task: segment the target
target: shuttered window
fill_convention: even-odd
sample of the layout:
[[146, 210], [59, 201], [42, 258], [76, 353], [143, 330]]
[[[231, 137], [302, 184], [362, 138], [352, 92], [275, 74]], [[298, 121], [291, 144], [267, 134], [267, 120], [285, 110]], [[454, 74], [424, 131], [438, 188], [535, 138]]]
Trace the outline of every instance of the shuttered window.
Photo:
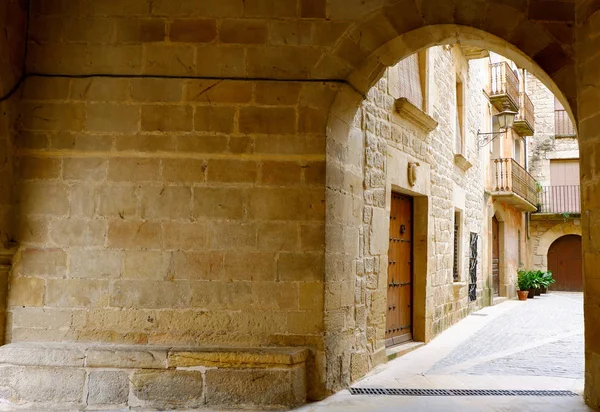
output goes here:
[[399, 88], [398, 92], [400, 97], [406, 97], [412, 104], [421, 109], [424, 109], [423, 104], [424, 102], [422, 86], [423, 85], [422, 72], [419, 66], [419, 55], [415, 53], [399, 62], [396, 67], [399, 75]]

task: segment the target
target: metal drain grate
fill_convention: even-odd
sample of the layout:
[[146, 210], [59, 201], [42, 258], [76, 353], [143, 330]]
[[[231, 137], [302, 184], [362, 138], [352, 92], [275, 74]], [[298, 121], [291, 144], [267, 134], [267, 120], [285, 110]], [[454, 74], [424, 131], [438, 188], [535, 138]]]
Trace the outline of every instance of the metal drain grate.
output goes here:
[[511, 390], [489, 389], [418, 389], [396, 388], [349, 388], [351, 395], [384, 395], [407, 396], [546, 396], [577, 396], [576, 393], [566, 390]]

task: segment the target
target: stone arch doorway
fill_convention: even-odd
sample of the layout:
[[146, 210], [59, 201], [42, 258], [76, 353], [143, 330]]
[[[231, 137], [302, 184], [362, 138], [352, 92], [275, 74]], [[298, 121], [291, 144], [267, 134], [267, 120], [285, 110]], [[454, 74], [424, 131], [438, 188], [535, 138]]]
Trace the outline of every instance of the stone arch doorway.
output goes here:
[[553, 242], [548, 251], [547, 257], [548, 261], [548, 270], [552, 271], [556, 283], [550, 286], [550, 290], [581, 292], [583, 289], [582, 266], [582, 255], [581, 236], [575, 235], [566, 235], [559, 238]]
[[[348, 32], [331, 61], [340, 62], [341, 54], [348, 53], [353, 55], [353, 68], [344, 74], [351, 87], [341, 87], [330, 110], [327, 129], [326, 198], [328, 209], [326, 220], [326, 233], [336, 233], [351, 232], [362, 225], [364, 200], [354, 184], [355, 179], [341, 180], [338, 176], [363, 176], [360, 166], [347, 160], [364, 151], [364, 143], [356, 132], [354, 116], [366, 93], [379, 79], [385, 69], [407, 56], [432, 46], [457, 43], [485, 48], [503, 55], [534, 74], [551, 90], [566, 107], [571, 107], [569, 100], [574, 93], [573, 87], [565, 83], [573, 74], [573, 67], [559, 65], [545, 70], [536, 61], [508, 41], [483, 30], [457, 25], [427, 25], [402, 33], [395, 32], [388, 40], [386, 26], [377, 19], [388, 19], [379, 13], [355, 30]], [[327, 348], [328, 390], [339, 389], [361, 376], [376, 365], [385, 361], [384, 327], [385, 288], [378, 287], [368, 293], [370, 302], [380, 302], [371, 306], [356, 303], [365, 316], [351, 326], [339, 321], [341, 314], [348, 310], [347, 306], [326, 301], [324, 317], [325, 321], [325, 344]], [[363, 255], [353, 247], [341, 247], [332, 243], [326, 245], [326, 260], [333, 262], [340, 261], [349, 262], [348, 265], [326, 265], [325, 288], [343, 278], [350, 284], [362, 285], [360, 278], [366, 265], [378, 263], [380, 273], [386, 272], [382, 262], [365, 261]], [[349, 295], [341, 301], [367, 302], [358, 297], [363, 291], [353, 289], [345, 291]], [[344, 271], [344, 266], [356, 268], [356, 272]], [[428, 341], [433, 336], [428, 336], [423, 340]], [[370, 48], [367, 53], [362, 46]], [[574, 111], [567, 109], [572, 116]], [[352, 354], [347, 351], [351, 346]]]
[[564, 236], [571, 235], [578, 235], [581, 239], [582, 233], [582, 229], [580, 225], [574, 225], [568, 222], [562, 222], [564, 223], [557, 224], [545, 232], [539, 239], [538, 243], [535, 248], [534, 255], [541, 259], [542, 263], [540, 269], [545, 270], [549, 269], [548, 264], [548, 255], [551, 245], [558, 239]]

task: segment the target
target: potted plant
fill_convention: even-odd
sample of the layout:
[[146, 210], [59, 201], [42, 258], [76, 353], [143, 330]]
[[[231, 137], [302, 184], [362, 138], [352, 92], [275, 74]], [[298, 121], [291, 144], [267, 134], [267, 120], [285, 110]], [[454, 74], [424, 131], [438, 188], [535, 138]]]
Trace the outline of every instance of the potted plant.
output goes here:
[[539, 277], [536, 271], [527, 271], [526, 274], [527, 279], [529, 279], [529, 291], [528, 298], [533, 299], [536, 294], [536, 289], [540, 288]]
[[530, 280], [527, 275], [528, 272], [519, 269], [518, 274], [517, 284], [518, 286], [518, 290], [517, 292], [519, 300], [527, 300], [527, 299], [529, 292], [530, 284]]
[[542, 272], [541, 281], [541, 293], [545, 294], [547, 291], [550, 284], [555, 283], [555, 281], [552, 276], [552, 272], [550, 271], [545, 271], [547, 272]]

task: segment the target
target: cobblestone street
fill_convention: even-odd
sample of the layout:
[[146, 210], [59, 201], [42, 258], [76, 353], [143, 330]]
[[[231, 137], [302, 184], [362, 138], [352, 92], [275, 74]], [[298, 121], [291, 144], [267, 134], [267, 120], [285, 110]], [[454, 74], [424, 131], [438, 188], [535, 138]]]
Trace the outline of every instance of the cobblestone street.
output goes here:
[[[513, 300], [475, 312], [440, 335], [430, 343], [377, 369], [369, 376], [353, 385], [358, 387], [444, 389], [488, 389], [569, 390], [581, 395], [583, 388], [584, 366], [583, 322], [583, 297], [581, 293], [554, 292], [522, 302]], [[386, 411], [399, 409], [426, 411], [466, 411], [588, 411], [580, 397], [444, 397], [362, 396], [350, 395], [348, 391], [343, 391], [322, 402], [304, 407], [305, 411], [358, 410]]]

